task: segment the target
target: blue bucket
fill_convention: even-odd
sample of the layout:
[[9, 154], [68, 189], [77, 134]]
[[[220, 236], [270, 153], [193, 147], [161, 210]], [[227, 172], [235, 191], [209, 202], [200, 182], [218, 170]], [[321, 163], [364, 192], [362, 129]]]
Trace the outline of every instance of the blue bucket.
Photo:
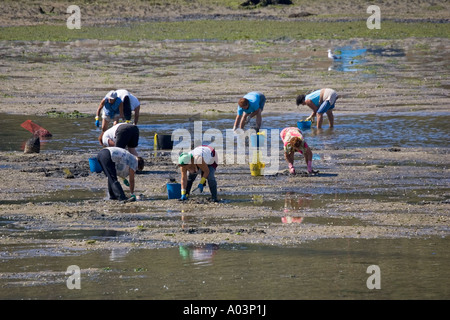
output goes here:
[[297, 122], [297, 125], [300, 130], [304, 130], [312, 128], [311, 127], [311, 121], [306, 121], [302, 120]]
[[89, 158], [90, 171], [93, 172], [100, 173], [102, 172], [102, 168], [96, 157], [92, 157], [94, 158]]
[[251, 146], [254, 147], [263, 147], [265, 143], [265, 136], [262, 134], [253, 134], [255, 135], [251, 135], [250, 138]]
[[181, 197], [181, 184], [179, 183], [167, 183], [168, 199], [180, 199]]

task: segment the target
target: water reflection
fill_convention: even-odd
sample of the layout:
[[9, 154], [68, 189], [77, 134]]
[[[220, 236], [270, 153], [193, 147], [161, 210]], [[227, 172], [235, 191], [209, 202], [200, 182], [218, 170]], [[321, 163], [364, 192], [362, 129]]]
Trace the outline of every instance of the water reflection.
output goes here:
[[118, 262], [125, 261], [126, 256], [129, 254], [130, 250], [127, 248], [112, 248], [109, 256], [109, 260], [112, 261]]
[[219, 249], [219, 245], [211, 243], [210, 244], [198, 245], [185, 245], [179, 246], [179, 253], [183, 261], [187, 261], [192, 263], [194, 265], [199, 265], [199, 266], [212, 264], [213, 258]]
[[303, 217], [295, 217], [289, 216], [285, 216], [281, 218], [282, 223], [288, 224], [293, 223], [299, 223], [299, 224], [303, 222]]
[[295, 212], [300, 210], [301, 208], [310, 207], [311, 207], [312, 203], [312, 200], [310, 199], [311, 195], [303, 196], [299, 196], [299, 195], [292, 192], [287, 192], [285, 196], [284, 210], [284, 213], [287, 213], [293, 211]]
[[[286, 192], [283, 212], [286, 214], [290, 212], [294, 212], [294, 213], [298, 211], [302, 208], [311, 206], [311, 199], [303, 196], [299, 196], [292, 192]], [[299, 216], [286, 215], [286, 216], [281, 217], [281, 222], [285, 224], [298, 223], [303, 223], [303, 217]]]
[[358, 71], [360, 67], [366, 63], [366, 59], [364, 57], [367, 51], [367, 48], [354, 48], [350, 46], [346, 46], [344, 47], [340, 47], [336, 48], [335, 52], [339, 59], [334, 59], [332, 63], [327, 70], [331, 71], [352, 72]]
[[[194, 300], [211, 299], [215, 300], [230, 299], [236, 300], [259, 299], [295, 300], [306, 299], [448, 299], [450, 295], [448, 288], [449, 237], [435, 237], [422, 239], [326, 239], [305, 242], [296, 247], [250, 245], [220, 245], [220, 252], [215, 244], [151, 249], [131, 249], [122, 257], [105, 254], [111, 250], [63, 251], [56, 244], [53, 248], [34, 245], [23, 245], [1, 249], [0, 299], [163, 299], [167, 300], [182, 299]], [[82, 290], [68, 290], [65, 284], [67, 277], [63, 274], [70, 264], [78, 265], [82, 270]], [[367, 267], [374, 264], [380, 266], [383, 280], [381, 290], [369, 290], [365, 284], [370, 275], [366, 273]], [[16, 259], [24, 255], [23, 250], [27, 252], [26, 259]]]

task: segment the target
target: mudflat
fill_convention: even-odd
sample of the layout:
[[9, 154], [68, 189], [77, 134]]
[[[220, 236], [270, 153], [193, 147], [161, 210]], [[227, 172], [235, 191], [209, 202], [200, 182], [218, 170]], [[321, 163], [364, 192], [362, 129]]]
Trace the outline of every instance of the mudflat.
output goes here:
[[[86, 153], [41, 150], [40, 154], [24, 154], [22, 150], [0, 152], [0, 174], [1, 184], [0, 220], [14, 224], [14, 234], [6, 233], [0, 240], [3, 245], [57, 241], [66, 247], [89, 249], [129, 246], [140, 247], [168, 246], [183, 243], [253, 243], [279, 245], [294, 245], [319, 238], [385, 238], [449, 236], [449, 148], [405, 147], [400, 145], [395, 148], [361, 147], [347, 148], [331, 145], [312, 152], [327, 153], [328, 157], [313, 163], [321, 171], [318, 176], [289, 175], [282, 151], [279, 157], [280, 168], [274, 175], [251, 177], [248, 164], [223, 164], [216, 173], [221, 202], [210, 203], [205, 195], [194, 194], [189, 201], [168, 200], [164, 187], [170, 177], [180, 178], [177, 168], [168, 155], [141, 149], [147, 163], [144, 171], [137, 176], [138, 202], [127, 203], [105, 200], [106, 178], [101, 174], [90, 173]], [[93, 118], [100, 101], [109, 90], [126, 88], [140, 100], [142, 114], [178, 114], [186, 116], [186, 121], [199, 114], [235, 116], [237, 99], [249, 91], [259, 90], [268, 96], [263, 114], [292, 114], [299, 119], [309, 114], [307, 109], [295, 105], [295, 96], [323, 87], [333, 87], [340, 95], [335, 111], [335, 115], [358, 114], [407, 113], [448, 117], [449, 75], [448, 65], [449, 37], [389, 39], [354, 38], [344, 39], [245, 39], [225, 41], [179, 40], [174, 39], [130, 41], [101, 39], [81, 39], [65, 41], [0, 40], [0, 112], [30, 116], [78, 112]], [[121, 14], [111, 18], [106, 2], [83, 6], [83, 25], [91, 27], [118, 26], [126, 33], [129, 23], [149, 22], [196, 21], [209, 18], [264, 21], [301, 19], [296, 13], [309, 12], [308, 22], [362, 20], [365, 28], [366, 13], [354, 17], [354, 2], [307, 2], [295, 5], [248, 9], [207, 5], [200, 1], [193, 6], [183, 3], [177, 7], [164, 2], [160, 5], [136, 1], [120, 5]], [[35, 3], [24, 1], [6, 3], [0, 17], [3, 25], [16, 26], [65, 24], [65, 4], [49, 2], [40, 7], [47, 13], [41, 14]], [[448, 2], [421, 1], [416, 10], [397, 0], [385, 12], [387, 20], [396, 18], [418, 22], [431, 20], [447, 28]], [[128, 234], [122, 241], [87, 241], [80, 239], [35, 239], [26, 234], [52, 230], [80, 230], [110, 229]], [[334, 63], [327, 56], [327, 49], [332, 49], [345, 58]], [[101, 149], [95, 143], [97, 132], [93, 130], [92, 154]], [[299, 154], [295, 159], [300, 172], [304, 164]], [[324, 16], [323, 12], [331, 9], [334, 14]], [[284, 125], [295, 126], [296, 120]]]

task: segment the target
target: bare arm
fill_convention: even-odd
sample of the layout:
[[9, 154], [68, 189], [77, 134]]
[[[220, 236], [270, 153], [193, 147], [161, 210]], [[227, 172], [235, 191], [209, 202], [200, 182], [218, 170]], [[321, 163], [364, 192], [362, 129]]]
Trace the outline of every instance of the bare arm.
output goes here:
[[296, 154], [292, 151], [289, 153], [285, 152], [284, 154], [285, 156], [285, 160], [289, 163], [287, 164], [292, 164], [293, 166], [294, 158], [294, 154]]
[[100, 115], [100, 113], [103, 108], [105, 103], [105, 99], [101, 99], [103, 100], [101, 101], [96, 113], [96, 116], [99, 117]]
[[103, 145], [103, 141], [102, 140], [104, 133], [104, 131], [102, 131], [98, 138], [99, 143], [102, 147]]
[[181, 173], [181, 187], [182, 189], [186, 189], [187, 185], [187, 169], [182, 167], [180, 167]]
[[246, 113], [244, 113], [241, 120], [240, 124], [240, 128], [243, 129], [244, 129], [248, 116], [248, 114]]
[[120, 119], [124, 119], [123, 104], [123, 102], [121, 102], [119, 106]]
[[305, 103], [312, 111], [313, 109], [313, 111], [310, 117], [312, 117], [316, 116], [316, 115], [318, 108], [310, 99], [309, 99], [305, 101]]
[[198, 165], [198, 166], [202, 172], [202, 178], [208, 179], [207, 178], [209, 174], [209, 168], [205, 161], [204, 161], [202, 157], [202, 163]]
[[240, 128], [240, 124], [242, 116], [241, 115], [237, 115], [235, 121], [233, 129], [234, 130], [238, 128], [238, 125]]
[[134, 124], [137, 125], [139, 117], [140, 110], [140, 106], [139, 106], [135, 108], [134, 113]]

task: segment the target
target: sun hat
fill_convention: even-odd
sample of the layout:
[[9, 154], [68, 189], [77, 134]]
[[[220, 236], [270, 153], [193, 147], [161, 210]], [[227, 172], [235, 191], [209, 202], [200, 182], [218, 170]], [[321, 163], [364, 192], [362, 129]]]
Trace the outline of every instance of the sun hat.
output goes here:
[[182, 165], [190, 164], [191, 162], [192, 155], [189, 153], [181, 153], [179, 157], [178, 162], [181, 166]]
[[111, 90], [106, 96], [107, 99], [116, 99], [117, 97], [117, 93], [113, 90]]

